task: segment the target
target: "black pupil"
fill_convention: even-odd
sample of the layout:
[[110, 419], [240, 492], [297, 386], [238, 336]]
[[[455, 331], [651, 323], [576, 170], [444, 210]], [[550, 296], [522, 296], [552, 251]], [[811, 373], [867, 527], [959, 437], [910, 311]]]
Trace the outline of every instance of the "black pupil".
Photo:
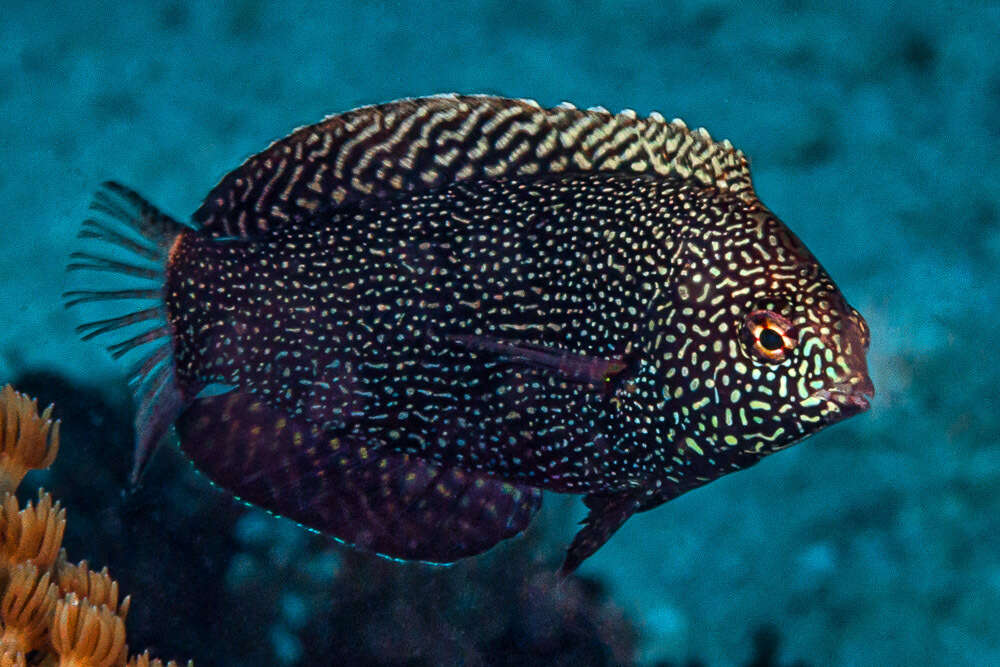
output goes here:
[[762, 346], [767, 350], [774, 351], [782, 348], [784, 342], [782, 336], [774, 330], [769, 328], [765, 328], [760, 332], [759, 340]]

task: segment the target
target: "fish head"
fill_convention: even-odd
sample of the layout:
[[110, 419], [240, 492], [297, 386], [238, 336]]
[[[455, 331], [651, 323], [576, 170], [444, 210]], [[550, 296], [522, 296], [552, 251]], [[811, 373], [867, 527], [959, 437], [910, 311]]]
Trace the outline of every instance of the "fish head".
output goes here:
[[761, 428], [745, 430], [743, 446], [757, 453], [776, 451], [829, 425], [868, 410], [875, 390], [866, 365], [870, 334], [864, 318], [850, 305], [818, 264], [800, 266], [801, 284], [808, 283], [813, 290], [762, 291], [744, 304], [737, 351], [743, 362], [734, 364], [734, 380], [743, 385], [741, 404], [750, 421]]
[[681, 297], [700, 300], [700, 304], [681, 304], [681, 311], [701, 323], [687, 322], [687, 333], [710, 332], [720, 340], [710, 346], [701, 346], [697, 367], [687, 361], [687, 377], [699, 375], [703, 393], [707, 375], [712, 392], [701, 394], [698, 422], [702, 435], [713, 434], [699, 446], [757, 458], [778, 451], [830, 425], [868, 410], [875, 390], [866, 365], [871, 333], [862, 315], [849, 304], [825, 270], [796, 236], [765, 209], [750, 218], [742, 234], [730, 234], [716, 254], [704, 252], [697, 262], [703, 266], [702, 278], [681, 291]]

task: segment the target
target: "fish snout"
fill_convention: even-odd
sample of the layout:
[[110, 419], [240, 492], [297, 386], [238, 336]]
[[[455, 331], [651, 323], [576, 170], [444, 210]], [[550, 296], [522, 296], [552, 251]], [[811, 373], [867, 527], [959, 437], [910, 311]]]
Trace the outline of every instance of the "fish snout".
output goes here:
[[869, 410], [875, 391], [874, 384], [868, 372], [867, 359], [868, 336], [866, 327], [854, 325], [849, 331], [846, 337], [846, 344], [840, 346], [840, 356], [836, 363], [842, 373], [811, 396], [835, 403], [843, 416], [848, 416]]
[[861, 412], [869, 409], [875, 393], [874, 385], [866, 371], [851, 376], [845, 380], [837, 383], [825, 390], [826, 398], [833, 400], [842, 406], [858, 408]]
[[834, 402], [843, 410], [847, 410], [851, 414], [867, 411], [870, 407], [875, 393], [874, 385], [866, 373], [859, 373], [841, 381], [819, 390], [812, 394], [812, 397]]
[[846, 345], [841, 346], [841, 352], [845, 357], [847, 373], [841, 379], [817, 394], [834, 401], [843, 407], [851, 407], [863, 411], [868, 410], [875, 393], [875, 388], [868, 371], [867, 354], [870, 343], [870, 331], [866, 321], [856, 309], [850, 308], [846, 330]]

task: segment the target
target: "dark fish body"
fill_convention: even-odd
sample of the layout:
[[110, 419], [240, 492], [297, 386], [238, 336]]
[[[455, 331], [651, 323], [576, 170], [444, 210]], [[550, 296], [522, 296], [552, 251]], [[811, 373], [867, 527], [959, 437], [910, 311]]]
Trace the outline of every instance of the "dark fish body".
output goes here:
[[77, 291], [72, 302], [149, 297], [154, 305], [137, 313], [81, 327], [88, 337], [152, 319], [157, 325], [114, 348], [119, 354], [153, 341], [161, 344], [138, 364], [137, 471], [167, 427], [176, 420], [183, 448], [210, 477], [246, 499], [371, 550], [402, 558], [447, 561], [480, 552], [526, 528], [540, 501], [539, 489], [584, 494], [591, 513], [567, 556], [566, 572], [599, 547], [631, 515], [726, 474], [866, 408], [873, 389], [866, 370], [867, 326], [801, 242], [755, 198], [743, 154], [679, 123], [563, 107], [546, 111], [528, 102], [482, 97], [437, 97], [359, 109], [300, 130], [249, 160], [209, 194], [189, 229], [171, 221], [128, 190], [114, 185], [97, 199], [96, 210], [138, 232], [128, 237], [103, 221], [89, 221], [83, 233], [163, 264], [147, 268], [81, 252], [75, 267], [123, 272], [154, 281], [153, 289]]

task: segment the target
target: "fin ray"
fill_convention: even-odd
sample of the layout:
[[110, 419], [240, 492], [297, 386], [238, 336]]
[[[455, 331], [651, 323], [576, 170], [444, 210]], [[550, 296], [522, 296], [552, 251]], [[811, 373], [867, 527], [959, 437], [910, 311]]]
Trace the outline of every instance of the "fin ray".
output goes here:
[[584, 500], [590, 512], [583, 522], [584, 526], [577, 533], [567, 551], [564, 562], [560, 569], [560, 574], [563, 578], [576, 570], [583, 561], [597, 551], [624, 523], [631, 516], [640, 509], [641, 488], [616, 493], [587, 495]]
[[132, 365], [128, 372], [128, 381], [130, 385], [135, 385], [142, 382], [162, 363], [171, 356], [171, 350], [169, 345], [164, 344], [159, 346], [147, 356], [140, 359]]
[[130, 351], [155, 340], [162, 337], [169, 337], [170, 331], [166, 325], [156, 327], [118, 343], [108, 346], [108, 349], [114, 359], [118, 359]]
[[67, 268], [73, 270], [108, 271], [156, 281], [162, 274], [160, 270], [119, 261], [104, 257], [83, 252], [74, 252], [69, 256], [74, 260], [83, 260], [70, 263]]
[[147, 308], [121, 316], [100, 320], [79, 325], [76, 330], [81, 336], [81, 340], [89, 340], [97, 336], [137, 323], [154, 319], [160, 316], [160, 308]]
[[75, 290], [64, 292], [62, 296], [66, 307], [72, 307], [79, 304], [103, 301], [132, 300], [155, 300], [161, 298], [161, 291], [157, 289], [132, 289], [130, 290]]
[[[113, 358], [118, 359], [150, 343], [161, 341], [160, 345], [145, 351], [129, 370], [129, 384], [133, 387], [137, 408], [135, 428], [136, 448], [133, 483], [137, 478], [156, 446], [184, 405], [175, 381], [172, 357], [171, 333], [163, 300], [167, 254], [176, 237], [188, 227], [161, 212], [134, 191], [118, 183], [109, 180], [95, 194], [89, 208], [95, 215], [83, 221], [78, 237], [87, 247], [71, 254], [67, 270], [83, 277], [78, 288], [64, 291], [64, 306], [101, 314], [78, 326], [77, 330], [83, 340], [107, 336], [107, 348]], [[112, 285], [103, 276], [98, 284], [86, 279], [99, 273], [119, 276], [122, 282]], [[152, 321], [153, 327], [132, 334], [132, 326]], [[118, 313], [108, 318], [105, 306], [118, 307]], [[142, 300], [154, 303], [136, 308], [128, 303]]]
[[160, 254], [157, 250], [117, 232], [93, 219], [86, 219], [77, 237], [81, 239], [92, 239], [104, 241], [132, 252], [152, 262], [160, 260]]

